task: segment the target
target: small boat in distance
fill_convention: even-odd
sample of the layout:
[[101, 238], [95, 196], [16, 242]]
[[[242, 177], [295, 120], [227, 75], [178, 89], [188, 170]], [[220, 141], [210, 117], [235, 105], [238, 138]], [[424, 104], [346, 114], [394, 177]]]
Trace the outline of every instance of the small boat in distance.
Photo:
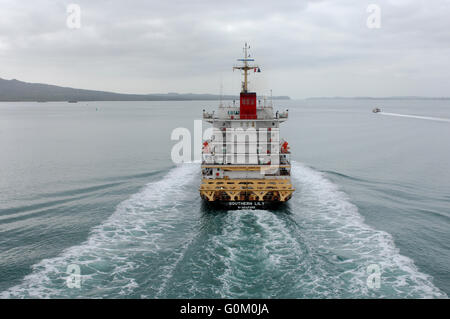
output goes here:
[[373, 113], [377, 113], [381, 112], [381, 109], [377, 107], [372, 110]]
[[66, 102], [70, 103], [78, 103], [78, 101], [74, 100], [70, 100]]

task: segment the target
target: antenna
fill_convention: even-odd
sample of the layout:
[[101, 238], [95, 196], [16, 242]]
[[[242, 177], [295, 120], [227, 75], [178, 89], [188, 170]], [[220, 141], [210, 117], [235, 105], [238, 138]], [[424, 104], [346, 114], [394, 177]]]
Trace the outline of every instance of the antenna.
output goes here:
[[220, 80], [220, 102], [219, 106], [222, 107], [223, 105], [222, 101], [223, 99], [223, 78], [221, 73]]
[[272, 89], [270, 89], [271, 101], [271, 105], [273, 108], [273, 102]]
[[259, 67], [256, 65], [249, 65], [248, 62], [251, 62], [255, 60], [250, 58], [249, 57], [248, 51], [249, 47], [246, 42], [243, 49], [244, 55], [244, 59], [240, 59], [236, 60], [239, 61], [243, 62], [243, 66], [237, 66], [233, 67], [233, 70], [237, 69], [245, 71], [244, 72], [244, 80], [242, 83], [242, 93], [247, 93], [248, 91], [248, 71], [252, 69], [257, 70], [258, 70], [259, 73], [260, 71]]

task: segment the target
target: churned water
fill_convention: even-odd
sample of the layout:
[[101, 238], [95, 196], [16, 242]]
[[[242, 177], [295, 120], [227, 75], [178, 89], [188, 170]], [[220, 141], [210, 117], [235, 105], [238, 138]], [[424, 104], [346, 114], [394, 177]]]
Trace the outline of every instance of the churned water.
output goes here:
[[[276, 211], [251, 210], [233, 211], [214, 211], [203, 205], [198, 195], [200, 165], [193, 163], [174, 165], [170, 159], [171, 147], [177, 142], [170, 140], [171, 131], [177, 127], [186, 127], [193, 132], [194, 120], [199, 119], [203, 108], [214, 109], [217, 102], [158, 102], [0, 103], [0, 297], [5, 298], [190, 298], [447, 298], [450, 288], [450, 125], [450, 101], [383, 101], [357, 100], [316, 100], [311, 101], [278, 101], [279, 109], [289, 108], [290, 120], [282, 126], [281, 133], [290, 143], [293, 152], [292, 179], [296, 192], [289, 204]], [[68, 286], [68, 266], [78, 266], [81, 273], [80, 288]], [[369, 266], [380, 270], [380, 287], [368, 284]], [[381, 107], [384, 114], [375, 114], [370, 111], [376, 106]]]

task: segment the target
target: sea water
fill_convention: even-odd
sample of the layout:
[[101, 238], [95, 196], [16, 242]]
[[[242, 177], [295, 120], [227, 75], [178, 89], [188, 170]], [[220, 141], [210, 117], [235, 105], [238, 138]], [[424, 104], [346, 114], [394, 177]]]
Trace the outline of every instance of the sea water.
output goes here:
[[[277, 110], [289, 109], [289, 120], [281, 126], [281, 136], [288, 140], [292, 153], [292, 181], [296, 191], [287, 205], [276, 211], [263, 210], [215, 211], [203, 205], [199, 197], [200, 165], [195, 163], [175, 164], [170, 159], [171, 148], [177, 142], [170, 139], [171, 130], [184, 126], [193, 132], [194, 120], [201, 118], [202, 109], [213, 110], [218, 106], [216, 101], [36, 103], [0, 103], [0, 297], [5, 298], [180, 298], [444, 298], [450, 293], [450, 122], [450, 101], [429, 100], [303, 100], [273, 101]], [[70, 285], [73, 275], [69, 269], [79, 269], [78, 285]], [[380, 107], [385, 114], [372, 114], [373, 107]], [[378, 275], [378, 282], [370, 279]]]

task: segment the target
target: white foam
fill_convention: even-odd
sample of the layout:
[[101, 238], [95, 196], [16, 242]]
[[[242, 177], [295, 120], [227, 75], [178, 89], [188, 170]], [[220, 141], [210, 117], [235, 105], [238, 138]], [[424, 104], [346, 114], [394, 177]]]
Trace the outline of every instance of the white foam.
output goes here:
[[[182, 188], [191, 185], [194, 177], [198, 171], [198, 165], [186, 164], [172, 169], [163, 179], [147, 184], [141, 192], [133, 195], [127, 200], [118, 205], [115, 212], [101, 225], [94, 228], [86, 242], [80, 245], [68, 248], [58, 257], [43, 260], [32, 267], [32, 273], [24, 277], [22, 283], [5, 291], [0, 294], [0, 298], [40, 298], [90, 296], [95, 297], [107, 296], [111, 294], [124, 295], [130, 295], [138, 286], [135, 278], [130, 274], [143, 265], [137, 264], [135, 256], [142, 254], [150, 254], [161, 250], [163, 234], [173, 232], [174, 226], [180, 219], [179, 203], [187, 201], [192, 195], [189, 191]], [[82, 289], [68, 289], [65, 285], [66, 275], [66, 267], [70, 264], [78, 264], [82, 269]]]
[[[230, 211], [223, 218], [223, 224], [220, 232], [212, 236], [205, 246], [210, 262], [219, 259], [224, 266], [222, 271], [215, 275], [222, 285], [215, 291], [222, 298], [376, 298], [443, 298], [447, 296], [432, 284], [432, 277], [419, 271], [411, 259], [400, 254], [394, 243], [392, 236], [385, 232], [374, 229], [365, 223], [356, 206], [352, 204], [347, 195], [321, 173], [298, 163], [293, 163], [293, 182], [297, 190], [290, 203], [292, 214], [259, 210], [249, 211]], [[374, 264], [381, 268], [381, 288], [372, 290], [367, 284], [367, 267]], [[206, 289], [200, 283], [196, 290]]]
[[[210, 291], [221, 297], [261, 297], [295, 297], [318, 298], [387, 297], [391, 298], [446, 297], [446, 295], [433, 285], [431, 277], [420, 272], [411, 259], [400, 254], [389, 234], [368, 226], [348, 197], [321, 173], [299, 163], [293, 163], [293, 182], [297, 190], [290, 202], [292, 215], [261, 210], [249, 211], [236, 211], [209, 216], [216, 223], [206, 224], [217, 228], [198, 232], [199, 219], [193, 217], [188, 205], [198, 201], [198, 192], [193, 185], [199, 165], [184, 165], [173, 169], [161, 180], [149, 184], [141, 191], [119, 205], [107, 221], [94, 229], [86, 242], [68, 249], [58, 257], [44, 260], [33, 266], [33, 272], [25, 277], [22, 283], [0, 294], [1, 298], [16, 297], [84, 297], [145, 296], [149, 297], [184, 296], [204, 296]], [[82, 290], [68, 289], [64, 285], [66, 267], [71, 263], [81, 265], [83, 278]], [[368, 289], [366, 267], [371, 264], [380, 265], [382, 270], [381, 288], [376, 291]], [[196, 254], [203, 260], [186, 259], [186, 252], [194, 241]], [[212, 278], [216, 280], [213, 285], [208, 279], [203, 282], [197, 278]], [[165, 259], [155, 265], [147, 264], [161, 258]], [[182, 262], [185, 273], [176, 270]], [[137, 278], [144, 273], [146, 282]], [[144, 291], [138, 286], [147, 285]]]
[[448, 122], [450, 122], [450, 119], [446, 118], [442, 118], [426, 116], [411, 115], [394, 113], [384, 112], [379, 112], [378, 114], [382, 115], [391, 116], [402, 117], [419, 119], [435, 121]]
[[[367, 225], [356, 207], [342, 191], [322, 174], [299, 163], [293, 163], [293, 182], [298, 189], [290, 203], [292, 214], [281, 211], [250, 210], [234, 211], [210, 215], [204, 222], [208, 227], [195, 240], [195, 245], [186, 244], [167, 274], [167, 279], [156, 296], [185, 297], [260, 298], [417, 298], [447, 297], [432, 284], [432, 278], [418, 270], [412, 260], [400, 254], [389, 234]], [[367, 287], [367, 265], [378, 264], [381, 268], [381, 287], [377, 290]], [[185, 253], [188, 246], [192, 248], [187, 259]]]
[[284, 217], [280, 218], [272, 212], [261, 210], [230, 211], [224, 218], [224, 225], [221, 233], [213, 237], [209, 246], [210, 254], [214, 258], [219, 258], [226, 268], [217, 277], [222, 284], [218, 292], [222, 298], [256, 298], [279, 297], [280, 282], [275, 280], [268, 284], [263, 282], [274, 276], [282, 277], [289, 276], [293, 268], [300, 269], [305, 257], [302, 253], [301, 237], [291, 229], [292, 221]]
[[[327, 179], [325, 175], [299, 163], [293, 163], [293, 179], [297, 188], [297, 192], [292, 200], [292, 208], [295, 212], [299, 221], [303, 221], [305, 230], [304, 237], [311, 249], [320, 250], [327, 254], [342, 255], [350, 267], [345, 272], [336, 275], [343, 281], [349, 284], [348, 291], [353, 291], [355, 297], [409, 297], [422, 298], [447, 297], [444, 293], [432, 284], [432, 277], [419, 271], [411, 259], [399, 253], [399, 249], [395, 246], [392, 236], [386, 232], [377, 230], [365, 223], [356, 206], [351, 203], [347, 195], [339, 190], [337, 186]], [[382, 269], [381, 284], [379, 291], [371, 291], [366, 284], [367, 277], [366, 268], [371, 264], [379, 265]]]

